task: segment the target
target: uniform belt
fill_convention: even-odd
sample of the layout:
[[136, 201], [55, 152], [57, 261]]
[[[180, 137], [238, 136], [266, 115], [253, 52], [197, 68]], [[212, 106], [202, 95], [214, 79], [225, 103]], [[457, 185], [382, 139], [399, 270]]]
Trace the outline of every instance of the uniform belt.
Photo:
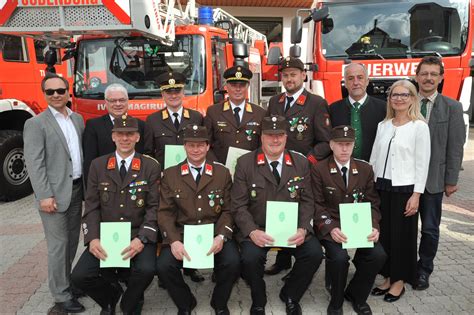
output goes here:
[[78, 178], [73, 180], [73, 185], [76, 185], [82, 183], [82, 176]]

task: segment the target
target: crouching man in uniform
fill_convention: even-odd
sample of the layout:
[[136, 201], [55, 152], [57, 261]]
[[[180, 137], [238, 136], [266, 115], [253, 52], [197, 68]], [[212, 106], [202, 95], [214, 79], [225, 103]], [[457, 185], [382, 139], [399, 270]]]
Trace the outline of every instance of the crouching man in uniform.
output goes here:
[[[372, 168], [367, 162], [351, 158], [355, 140], [355, 130], [349, 126], [337, 126], [331, 132], [330, 145], [333, 155], [313, 167], [311, 176], [316, 210], [315, 212], [314, 225], [316, 233], [325, 249], [328, 261], [327, 265], [331, 280], [331, 300], [327, 310], [327, 314], [343, 314], [342, 306], [345, 298], [352, 303], [352, 307], [357, 314], [372, 314], [371, 308], [366, 301], [376, 276], [386, 259], [386, 254], [378, 241], [379, 235], [379, 222], [381, 217], [379, 209], [380, 201], [374, 185], [374, 176]], [[342, 249], [342, 243], [346, 242], [347, 238], [340, 229], [339, 203], [370, 202], [372, 213], [372, 232], [367, 237], [368, 241], [374, 241], [374, 248], [357, 248], [353, 262], [357, 270], [346, 289], [346, 284], [349, 266], [349, 257], [346, 249]]]
[[280, 292], [279, 298], [286, 304], [286, 314], [302, 314], [299, 302], [310, 284], [313, 276], [321, 263], [322, 255], [321, 245], [313, 233], [311, 222], [314, 211], [314, 206], [312, 192], [310, 184], [310, 165], [303, 155], [295, 152], [285, 150], [287, 136], [285, 118], [281, 116], [272, 116], [263, 118], [262, 124], [261, 149], [248, 153], [239, 158], [237, 163], [232, 191], [232, 213], [237, 226], [236, 239], [240, 242], [242, 261], [242, 275], [251, 287], [252, 303], [250, 314], [265, 314], [265, 306], [267, 301], [264, 274], [264, 267], [268, 250], [267, 244], [272, 244], [274, 238], [265, 233], [266, 211], [266, 201], [298, 202], [298, 219], [297, 232], [287, 241], [291, 245], [296, 244], [296, 248], [287, 250], [297, 259]]
[[216, 314], [229, 314], [227, 304], [234, 284], [240, 273], [240, 257], [236, 243], [231, 239], [233, 222], [230, 211], [230, 193], [232, 182], [229, 171], [222, 164], [206, 162], [206, 155], [209, 149], [208, 134], [205, 127], [194, 125], [188, 125], [184, 131], [184, 146], [187, 157], [185, 161], [164, 171], [160, 194], [161, 198], [158, 214], [159, 227], [163, 235], [163, 242], [168, 245], [163, 247], [157, 261], [158, 276], [162, 280], [172, 299], [178, 308], [178, 314], [190, 314], [198, 302], [184, 281], [180, 270], [183, 264], [183, 259], [192, 259], [187, 253], [183, 243], [183, 235], [184, 225], [214, 224], [214, 240], [208, 254], [214, 253], [216, 283], [210, 303]]
[[[158, 188], [161, 171], [161, 167], [157, 161], [147, 156], [135, 152], [135, 144], [139, 141], [138, 120], [124, 114], [120, 119], [115, 119], [112, 131], [112, 137], [117, 149], [114, 153], [97, 158], [92, 162], [88, 178], [88, 186], [82, 223], [85, 244], [89, 247], [81, 256], [72, 274], [72, 279], [75, 285], [81, 289], [102, 307], [101, 314], [115, 314], [116, 305], [123, 291], [117, 279], [124, 280], [127, 284], [127, 288], [123, 295], [120, 305], [124, 314], [132, 314], [137, 308], [145, 290], [152, 281], [155, 271], [157, 228], [156, 214], [159, 202]], [[131, 259], [130, 268], [100, 268], [100, 260], [106, 260], [107, 253], [101, 245], [100, 236], [100, 222], [131, 222], [131, 243], [122, 253], [124, 259]]]

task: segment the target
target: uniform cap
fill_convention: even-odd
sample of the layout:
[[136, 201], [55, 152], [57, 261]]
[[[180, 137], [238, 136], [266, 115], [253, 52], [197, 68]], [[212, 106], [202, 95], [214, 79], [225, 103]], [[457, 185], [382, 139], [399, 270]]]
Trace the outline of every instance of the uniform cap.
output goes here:
[[253, 76], [253, 74], [248, 68], [240, 66], [234, 66], [227, 69], [226, 70], [223, 75], [226, 80], [226, 82], [249, 82], [250, 80]]
[[355, 130], [350, 126], [345, 125], [341, 125], [333, 128], [330, 133], [330, 140], [337, 142], [350, 142], [355, 141]]
[[286, 133], [287, 125], [286, 119], [282, 116], [277, 115], [273, 115], [268, 117], [264, 117], [262, 121], [262, 133], [267, 134], [277, 134]]
[[175, 90], [179, 90], [183, 89], [185, 85], [186, 79], [185, 75], [179, 72], [167, 72], [160, 75], [156, 78], [156, 82], [159, 84], [161, 91], [173, 89]]
[[293, 57], [288, 56], [281, 61], [280, 66], [280, 71], [281, 71], [288, 68], [294, 68], [299, 69], [302, 71], [304, 71], [305, 70], [303, 62], [300, 59]]
[[115, 132], [123, 132], [138, 131], [138, 120], [135, 118], [125, 114], [120, 117], [121, 118], [116, 118], [114, 119], [114, 123], [112, 131]]
[[183, 140], [185, 141], [196, 142], [200, 142], [204, 141], [208, 142], [208, 136], [207, 129], [205, 126], [191, 125], [187, 125], [185, 129], [184, 130], [184, 135]]

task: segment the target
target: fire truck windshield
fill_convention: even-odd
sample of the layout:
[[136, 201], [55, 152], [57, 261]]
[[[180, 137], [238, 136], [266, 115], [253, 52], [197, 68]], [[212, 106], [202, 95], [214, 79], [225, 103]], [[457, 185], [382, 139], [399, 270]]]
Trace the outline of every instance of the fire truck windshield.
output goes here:
[[434, 54], [444, 56], [453, 56], [462, 54], [465, 50], [469, 28], [469, 1], [461, 0], [431, 0], [427, 1], [415, 0], [401, 1], [386, 0], [382, 1], [360, 1], [339, 3], [335, 2], [328, 2], [329, 17], [322, 21], [322, 30], [321, 39], [323, 55], [327, 58], [380, 59], [422, 57], [423, 55]]
[[130, 99], [150, 99], [160, 97], [161, 93], [158, 85], [155, 80], [160, 74], [170, 71], [182, 72], [188, 78], [185, 87], [185, 95], [194, 95], [202, 93], [205, 89], [205, 52], [204, 37], [197, 35], [177, 35], [173, 46], [163, 45], [157, 41], [141, 37], [119, 38], [83, 39], [78, 42], [74, 92], [76, 97], [94, 99], [103, 99], [103, 94], [108, 84], [119, 83], [127, 87]]

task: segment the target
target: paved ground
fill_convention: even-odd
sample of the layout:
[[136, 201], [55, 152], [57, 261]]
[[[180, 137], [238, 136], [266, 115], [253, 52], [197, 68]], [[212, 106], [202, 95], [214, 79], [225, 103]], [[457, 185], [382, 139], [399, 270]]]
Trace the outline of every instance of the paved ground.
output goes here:
[[[445, 199], [441, 229], [441, 242], [436, 261], [435, 271], [431, 278], [431, 286], [428, 290], [419, 292], [407, 287], [407, 291], [403, 298], [392, 304], [384, 302], [381, 298], [369, 297], [369, 302], [375, 314], [474, 314], [474, 161], [474, 140], [471, 140], [466, 149], [460, 181], [460, 191], [453, 197]], [[30, 196], [15, 202], [0, 204], [0, 314], [46, 314], [52, 303], [47, 284], [46, 245], [39, 215], [34, 208], [33, 197]], [[325, 314], [329, 296], [323, 287], [324, 263], [315, 276], [312, 285], [301, 301], [304, 314]], [[143, 314], [176, 314], [176, 309], [166, 291], [157, 287], [157, 281], [153, 282], [146, 292], [146, 301]], [[247, 314], [251, 303], [249, 288], [240, 280], [235, 287], [229, 305], [232, 314]], [[213, 287], [210, 277], [210, 271], [206, 271], [206, 282], [197, 285], [190, 283], [192, 290], [199, 299], [195, 314], [212, 314], [209, 304], [210, 295]], [[278, 299], [278, 293], [282, 283], [279, 276], [265, 277], [269, 299], [267, 307], [267, 314], [285, 314], [284, 304]], [[80, 300], [87, 308], [86, 314], [98, 314], [100, 310], [89, 297]], [[353, 313], [349, 303], [345, 303], [344, 310], [347, 314]], [[273, 262], [275, 254], [271, 253], [269, 257], [269, 263]], [[471, 129], [470, 139], [474, 139], [474, 130]]]

